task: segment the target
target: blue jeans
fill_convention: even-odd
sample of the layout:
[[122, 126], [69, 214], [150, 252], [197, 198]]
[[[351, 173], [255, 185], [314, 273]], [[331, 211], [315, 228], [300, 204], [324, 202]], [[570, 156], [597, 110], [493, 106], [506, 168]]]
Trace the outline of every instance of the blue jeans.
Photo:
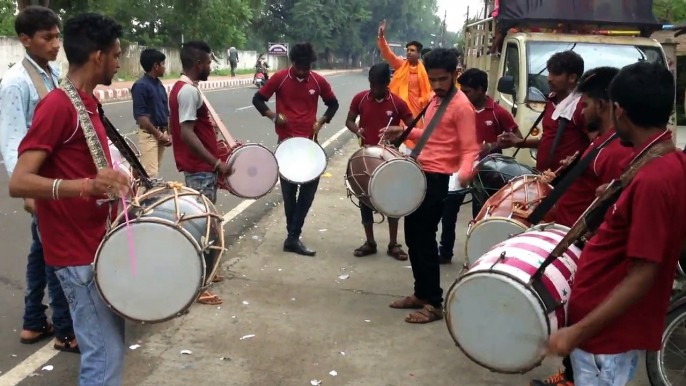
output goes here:
[[50, 305], [53, 311], [53, 323], [55, 334], [60, 339], [72, 339], [74, 335], [71, 316], [69, 310], [69, 306], [58, 279], [55, 274], [55, 269], [45, 264], [42, 244], [38, 227], [37, 219], [34, 215], [31, 225], [32, 242], [27, 260], [26, 281], [27, 286], [24, 299], [25, 306], [23, 320], [23, 329], [31, 331], [42, 331], [47, 324], [46, 307], [43, 303], [46, 285], [48, 289]]
[[636, 350], [614, 355], [595, 355], [576, 348], [570, 355], [571, 362], [574, 374], [574, 381], [576, 386], [625, 386], [634, 378], [636, 371], [639, 358], [643, 351]]
[[[373, 225], [374, 223], [373, 210], [364, 204], [365, 203], [360, 202], [359, 204], [362, 222], [362, 225]], [[399, 218], [388, 217], [387, 219], [389, 223], [399, 223]]]
[[[439, 248], [439, 256], [448, 260], [452, 260], [454, 254], [453, 251], [456, 238], [456, 224], [460, 210], [466, 196], [465, 193], [450, 192], [446, 198], [442, 217], [441, 219], [442, 229]], [[481, 209], [481, 204], [472, 196], [472, 218], [476, 217]]]
[[287, 221], [287, 226], [288, 238], [292, 240], [298, 240], [300, 236], [306, 217], [313, 202], [318, 188], [319, 178], [304, 184], [294, 184], [280, 177], [281, 188], [284, 204], [284, 208]]
[[55, 272], [60, 281], [65, 294], [68, 300], [74, 320], [74, 329], [81, 353], [78, 386], [118, 386], [122, 384], [125, 348], [125, 322], [123, 318], [113, 313], [100, 296], [94, 281], [94, 272], [92, 264], [84, 266], [72, 266], [61, 268]]
[[218, 184], [218, 178], [216, 173], [212, 172], [186, 173], [184, 173], [186, 186], [190, 188], [198, 191], [207, 197], [211, 202], [216, 204]]

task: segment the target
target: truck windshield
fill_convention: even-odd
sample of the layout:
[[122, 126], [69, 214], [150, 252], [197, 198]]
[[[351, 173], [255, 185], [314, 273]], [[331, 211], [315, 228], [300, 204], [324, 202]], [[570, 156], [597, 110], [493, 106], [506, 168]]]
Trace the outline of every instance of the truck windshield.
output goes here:
[[641, 61], [657, 62], [666, 66], [661, 48], [652, 46], [621, 45], [609, 44], [579, 43], [539, 42], [529, 42], [528, 47], [528, 56], [527, 60], [528, 70], [528, 100], [534, 102], [542, 102], [550, 92], [547, 81], [548, 73], [546, 66], [547, 60], [555, 53], [567, 50], [572, 50], [578, 53], [585, 61], [585, 71], [602, 66], [610, 66], [620, 68]]

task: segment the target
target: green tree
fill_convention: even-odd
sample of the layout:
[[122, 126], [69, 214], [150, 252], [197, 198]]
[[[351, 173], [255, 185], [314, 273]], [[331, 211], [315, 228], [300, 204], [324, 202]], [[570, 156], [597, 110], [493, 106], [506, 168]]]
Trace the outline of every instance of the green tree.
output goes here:
[[677, 23], [686, 21], [686, 1], [682, 0], [654, 0], [653, 9], [655, 16], [662, 21], [668, 23]]
[[14, 25], [14, 21], [15, 17], [14, 14], [17, 8], [14, 1], [10, 0], [0, 0], [0, 36], [15, 36]]

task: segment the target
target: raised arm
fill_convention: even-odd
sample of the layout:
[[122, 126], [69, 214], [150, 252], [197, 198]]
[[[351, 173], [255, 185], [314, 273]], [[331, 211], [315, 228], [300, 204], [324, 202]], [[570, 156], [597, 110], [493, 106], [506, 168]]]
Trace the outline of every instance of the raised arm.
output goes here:
[[385, 38], [386, 21], [384, 20], [381, 24], [379, 28], [378, 37], [378, 47], [383, 58], [388, 62], [390, 66], [397, 70], [404, 64], [404, 60], [396, 56], [392, 51]]

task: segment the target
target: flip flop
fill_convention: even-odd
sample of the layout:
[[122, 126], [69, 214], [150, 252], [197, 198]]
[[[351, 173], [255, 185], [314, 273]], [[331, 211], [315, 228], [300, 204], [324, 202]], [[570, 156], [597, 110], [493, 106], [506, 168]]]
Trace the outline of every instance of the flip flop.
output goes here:
[[46, 323], [42, 330], [38, 331], [29, 330], [27, 331], [38, 332], [40, 334], [32, 338], [20, 338], [20, 343], [25, 344], [34, 344], [41, 341], [54, 335], [54, 330], [52, 324]]

